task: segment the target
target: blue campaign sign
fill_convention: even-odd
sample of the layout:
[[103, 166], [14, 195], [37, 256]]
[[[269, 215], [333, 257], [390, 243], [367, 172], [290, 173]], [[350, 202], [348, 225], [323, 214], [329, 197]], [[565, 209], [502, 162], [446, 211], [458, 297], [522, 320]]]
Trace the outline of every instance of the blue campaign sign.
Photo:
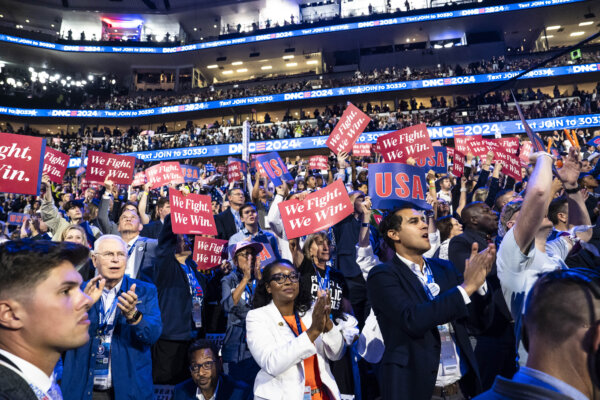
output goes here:
[[592, 146], [596, 147], [600, 145], [600, 136], [596, 136], [590, 140], [586, 143], [588, 146]]
[[201, 178], [200, 177], [200, 168], [198, 167], [192, 166], [190, 165], [180, 164], [181, 170], [183, 174], [185, 183], [186, 182], [192, 182], [196, 181]]
[[[53, 109], [26, 109], [0, 106], [0, 115], [26, 116], [34, 117], [113, 118], [132, 118], [161, 115], [174, 114], [197, 111], [245, 106], [250, 105], [284, 102], [315, 98], [324, 98], [365, 94], [366, 93], [378, 93], [434, 87], [452, 86], [505, 81], [519, 75], [523, 70], [497, 73], [463, 76], [376, 84], [287, 93], [212, 101], [135, 110], [75, 110]], [[596, 72], [600, 71], [600, 63], [544, 68], [533, 70], [518, 79], [530, 79]]]
[[[238, 155], [242, 153], [242, 143], [191, 147], [187, 148], [124, 153], [122, 154], [134, 156], [144, 162], [174, 160], [193, 158], [205, 158]], [[504, 135], [526, 133], [520, 120], [449, 126], [428, 127], [428, 132], [431, 139], [435, 140], [452, 138], [456, 135], [479, 135], [488, 136], [498, 134]], [[322, 148], [326, 148], [327, 135], [319, 137], [306, 137], [290, 139], [272, 140], [249, 143], [249, 153], [259, 153], [277, 151], [295, 151]], [[580, 129], [600, 126], [600, 114], [590, 114], [585, 115], [527, 120], [534, 131], [547, 131], [563, 129]], [[392, 131], [378, 131], [376, 132], [365, 132], [358, 138], [357, 143], [376, 143], [378, 137]], [[71, 158], [69, 162], [69, 168], [78, 168], [81, 162], [80, 158]]]
[[536, 8], [577, 3], [586, 0], [535, 0], [524, 2], [502, 5], [474, 8], [461, 10], [438, 12], [392, 18], [325, 26], [271, 33], [214, 41], [171, 47], [140, 47], [118, 46], [72, 45], [65, 45], [6, 35], [0, 35], [0, 41], [41, 48], [66, 52], [98, 53], [153, 54], [169, 54], [250, 43], [262, 41], [278, 40], [278, 39], [328, 33], [406, 24], [419, 22], [452, 19], [470, 16], [485, 15]]
[[293, 180], [292, 175], [288, 172], [285, 164], [277, 152], [271, 152], [273, 153], [264, 154], [257, 157], [257, 162], [259, 162], [262, 167], [269, 178], [276, 187], [282, 185], [282, 177], [285, 181], [289, 181]]
[[434, 157], [420, 158], [416, 160], [416, 166], [427, 169], [427, 171], [432, 170], [437, 173], [447, 173], [447, 148], [444, 146], [433, 146], [434, 153], [435, 153]]
[[418, 209], [430, 209], [431, 207], [426, 201], [427, 188], [426, 175], [426, 170], [422, 168], [400, 163], [376, 163], [369, 164], [368, 173], [368, 192], [372, 202], [372, 207], [376, 209], [393, 209], [404, 203], [409, 203]]

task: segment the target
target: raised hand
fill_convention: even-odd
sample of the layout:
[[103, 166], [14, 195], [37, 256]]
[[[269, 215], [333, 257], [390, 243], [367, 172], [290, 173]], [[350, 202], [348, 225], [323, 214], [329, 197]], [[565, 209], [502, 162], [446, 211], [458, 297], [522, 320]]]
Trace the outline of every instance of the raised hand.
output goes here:
[[566, 158], [563, 158], [563, 166], [557, 172], [557, 176], [563, 183], [566, 189], [572, 189], [578, 186], [577, 180], [580, 174], [581, 170], [580, 154], [578, 149], [573, 145], [569, 150], [569, 152]]
[[136, 308], [138, 298], [135, 292], [136, 284], [134, 283], [127, 292], [124, 292], [119, 296], [117, 306], [122, 312], [126, 319], [131, 319], [137, 310], [137, 306]]
[[496, 249], [494, 244], [489, 244], [487, 248], [478, 253], [478, 244], [474, 242], [472, 246], [471, 257], [465, 261], [464, 280], [462, 286], [470, 297], [484, 282], [487, 276], [491, 270], [496, 256]]
[[97, 276], [91, 279], [86, 286], [83, 292], [92, 299], [92, 304], [95, 304], [100, 298], [103, 290], [105, 286], [106, 281], [101, 275], [97, 275]]

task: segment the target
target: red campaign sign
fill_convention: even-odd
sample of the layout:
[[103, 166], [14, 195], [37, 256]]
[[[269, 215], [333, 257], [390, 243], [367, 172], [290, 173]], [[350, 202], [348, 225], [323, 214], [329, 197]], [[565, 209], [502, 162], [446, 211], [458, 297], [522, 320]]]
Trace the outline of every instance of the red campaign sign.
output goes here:
[[529, 157], [532, 151], [532, 143], [528, 141], [521, 143], [521, 148], [520, 150], [519, 157], [522, 163], [526, 165], [529, 164]]
[[447, 148], [447, 156], [450, 157], [454, 158], [455, 149], [451, 147], [447, 147], [446, 150]]
[[465, 155], [460, 152], [457, 150], [454, 151], [455, 156], [453, 160], [452, 173], [453, 175], [457, 177], [461, 177], [464, 173], [464, 171]]
[[378, 137], [377, 142], [379, 150], [386, 162], [406, 163], [409, 158], [417, 159], [420, 158], [434, 157], [435, 155], [429, 135], [425, 124], [420, 124], [406, 128]]
[[311, 156], [309, 159], [309, 169], [313, 170], [315, 169], [324, 170], [328, 170], [329, 168], [328, 160], [327, 156], [323, 156], [317, 155], [319, 156]]
[[86, 173], [86, 177], [88, 181], [103, 182], [108, 179], [112, 180], [115, 184], [124, 184], [128, 185], [132, 183], [135, 163], [136, 158], [132, 156], [125, 156], [106, 153], [95, 151], [88, 151], [88, 163]]
[[335, 127], [327, 139], [326, 144], [336, 155], [342, 152], [349, 153], [352, 149], [354, 144], [371, 120], [369, 116], [364, 113], [350, 102]]
[[173, 233], [180, 234], [198, 234], [217, 235], [211, 204], [211, 197], [207, 195], [189, 194], [185, 196], [178, 190], [170, 188], [169, 195], [171, 210], [171, 216], [173, 229]]
[[454, 137], [455, 147], [456, 151], [457, 151], [463, 154], [467, 154], [469, 150], [467, 145], [468, 137], [464, 135], [455, 135]]
[[158, 188], [172, 183], [179, 184], [184, 183], [184, 176], [179, 163], [177, 162], [162, 162], [145, 170], [145, 174], [149, 183], [152, 185], [151, 188]]
[[517, 155], [518, 151], [520, 145], [519, 138], [515, 137], [511, 137], [507, 138], [502, 138], [491, 140], [498, 143], [502, 146], [502, 148], [510, 154]]
[[359, 144], [354, 144], [352, 151], [353, 156], [364, 156], [368, 157], [371, 156], [371, 149], [372, 145], [368, 143], [363, 143]]
[[135, 174], [132, 184], [133, 187], [146, 185], [144, 184], [147, 183], [147, 178], [145, 173], [143, 172], [139, 172]]
[[84, 191], [91, 187], [98, 190], [100, 188], [100, 184], [96, 182], [92, 182], [85, 178], [83, 178], [80, 183], [80, 188]]
[[501, 172], [508, 176], [513, 178], [518, 182], [522, 180], [521, 169], [521, 164], [519, 158], [515, 155], [508, 153], [504, 148], [500, 148], [499, 150], [495, 152], [495, 159], [500, 161], [502, 164], [502, 168]]
[[55, 183], [62, 183], [63, 177], [66, 171], [69, 161], [70, 157], [67, 155], [60, 152], [49, 147], [46, 147], [46, 151], [44, 157], [43, 174], [48, 175], [51, 181]]
[[471, 154], [475, 156], [481, 157], [487, 155], [488, 151], [488, 146], [487, 148], [486, 142], [481, 135], [474, 135], [469, 138], [467, 142], [467, 146]]
[[219, 239], [199, 236], [195, 236], [195, 241], [193, 253], [193, 259], [196, 263], [199, 271], [210, 269], [220, 265], [223, 259], [222, 255], [228, 244], [228, 241]]
[[[227, 168], [228, 178], [227, 180], [230, 182], [239, 181], [243, 179], [243, 175], [241, 171], [241, 164], [239, 161], [235, 161], [230, 163]], [[259, 164], [258, 162], [257, 165]]]
[[309, 194], [303, 201], [295, 200], [290, 200], [279, 203], [279, 207], [287, 238], [291, 239], [317, 232], [328, 228], [342, 220], [353, 212], [353, 207], [342, 180], [337, 180], [332, 184], [322, 189]]
[[43, 167], [46, 144], [45, 139], [22, 135], [4, 133], [0, 133], [0, 192], [30, 195], [38, 195]]

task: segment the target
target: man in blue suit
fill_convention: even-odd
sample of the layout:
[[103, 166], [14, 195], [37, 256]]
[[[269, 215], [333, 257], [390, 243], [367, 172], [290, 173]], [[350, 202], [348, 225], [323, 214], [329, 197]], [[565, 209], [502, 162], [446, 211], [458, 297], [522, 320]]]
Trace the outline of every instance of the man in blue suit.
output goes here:
[[204, 339], [201, 339], [194, 342], [190, 347], [188, 351], [188, 357], [189, 367], [192, 377], [178, 385], [175, 388], [173, 400], [195, 400], [199, 399], [232, 400], [248, 400], [252, 398], [252, 388], [244, 382], [239, 382], [222, 373], [222, 363], [221, 359], [218, 355], [218, 350], [214, 344]]
[[62, 384], [62, 389], [65, 400], [118, 399], [147, 399], [153, 396], [151, 345], [161, 336], [162, 324], [158, 304], [157, 291], [154, 285], [133, 279], [125, 275], [127, 253], [125, 241], [115, 235], [103, 235], [96, 241], [92, 259], [97, 270], [106, 282], [100, 300], [88, 311], [90, 323], [89, 329], [90, 341], [77, 349], [68, 351], [65, 356]]
[[[470, 259], [466, 263], [464, 279], [449, 262], [437, 259], [424, 259], [423, 255], [430, 247], [428, 236], [428, 225], [422, 212], [409, 205], [405, 205], [385, 217], [380, 224], [380, 231], [389, 247], [395, 251], [393, 259], [372, 269], [367, 278], [368, 295], [381, 330], [385, 345], [381, 369], [381, 393], [384, 400], [457, 400], [478, 394], [481, 388], [477, 364], [467, 334], [467, 317], [472, 316], [485, 316], [491, 304], [491, 298], [486, 292], [485, 278], [491, 269], [495, 256], [495, 249], [493, 244], [479, 254], [475, 243]], [[471, 302], [471, 296], [482, 296], [476, 301]]]

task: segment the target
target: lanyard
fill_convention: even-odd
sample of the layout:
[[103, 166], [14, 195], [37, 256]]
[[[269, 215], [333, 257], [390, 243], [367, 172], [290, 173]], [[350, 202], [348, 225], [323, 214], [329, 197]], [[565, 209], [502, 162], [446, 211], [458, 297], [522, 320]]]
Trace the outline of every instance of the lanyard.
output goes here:
[[257, 280], [255, 279], [253, 279], [251, 285], [250, 283], [246, 285], [245, 290], [248, 294], [248, 299], [250, 302], [253, 297], [257, 284]]
[[294, 312], [297, 328], [298, 333], [295, 332], [297, 331], [294, 331], [291, 325], [284, 319], [285, 320], [287, 325], [290, 329], [296, 338], [297, 337], [304, 331], [302, 331], [301, 322], [297, 312]]
[[195, 275], [187, 264], [180, 264], [183, 270], [187, 277], [188, 283], [190, 290], [190, 294], [195, 298], [203, 298], [203, 291]]
[[330, 271], [330, 267], [326, 266], [325, 272], [325, 276], [321, 277], [319, 273], [315, 264], [313, 262], [313, 267], [315, 271], [316, 276], [320, 286], [321, 290], [328, 291], [329, 289]]
[[114, 324], [114, 320], [110, 327], [108, 324], [108, 321], [115, 312], [118, 299], [117, 293], [115, 296], [111, 305], [107, 311], [105, 307], [104, 300], [105, 299], [101, 299], [100, 312], [100, 317], [99, 332], [105, 333], [111, 329]]
[[136, 240], [131, 246], [128, 251], [128, 260], [129, 258], [133, 252], [137, 243], [138, 240]]
[[423, 285], [423, 288], [427, 294], [427, 296], [431, 300], [435, 299], [435, 295], [431, 292], [431, 285], [435, 285], [436, 284], [434, 280], [433, 279], [433, 273], [427, 264], [427, 262], [425, 262], [425, 267], [423, 270], [424, 274], [425, 272], [425, 277], [426, 281], [424, 283], [420, 276], [419, 279]]

